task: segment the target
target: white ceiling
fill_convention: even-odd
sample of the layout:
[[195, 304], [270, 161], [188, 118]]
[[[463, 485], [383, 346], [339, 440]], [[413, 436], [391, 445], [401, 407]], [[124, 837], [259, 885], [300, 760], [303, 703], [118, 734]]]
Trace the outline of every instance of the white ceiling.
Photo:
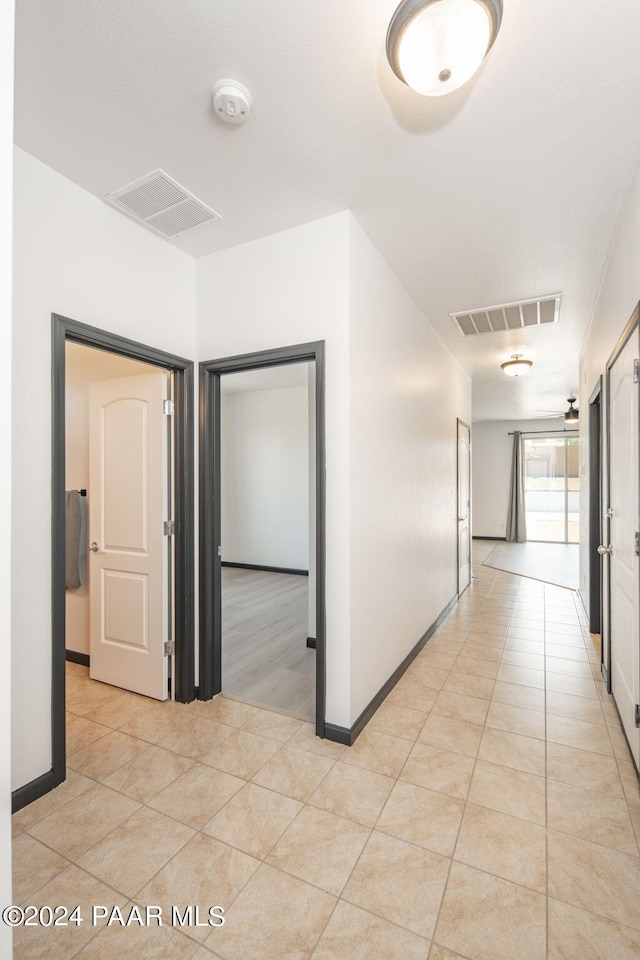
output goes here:
[[[640, 98], [640, 4], [635, 0], [506, 0], [502, 31], [480, 72], [466, 87], [447, 97], [424, 99], [399, 83], [386, 63], [383, 40], [397, 0], [270, 0], [54, 0], [18, 0], [16, 140], [21, 147], [99, 197], [160, 167], [225, 218], [188, 235], [176, 244], [195, 257], [350, 208], [473, 380], [474, 419], [523, 418], [562, 408], [577, 388], [577, 363], [615, 229], [640, 153], [637, 111]], [[559, 292], [564, 295], [559, 326], [462, 339], [447, 314]], [[214, 116], [209, 95], [212, 82], [228, 76], [244, 82], [254, 95], [252, 113], [245, 127], [224, 126]], [[534, 360], [534, 369], [525, 380], [507, 381], [497, 364], [517, 350]]]

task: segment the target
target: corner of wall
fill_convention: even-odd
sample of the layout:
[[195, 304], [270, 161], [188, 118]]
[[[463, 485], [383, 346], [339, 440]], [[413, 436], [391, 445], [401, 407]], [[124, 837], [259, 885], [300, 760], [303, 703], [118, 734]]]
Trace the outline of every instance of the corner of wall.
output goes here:
[[350, 575], [351, 725], [356, 720], [450, 602], [457, 589], [457, 536], [455, 523], [456, 471], [456, 418], [470, 420], [470, 380], [352, 213], [349, 217], [349, 301], [350, 539], [349, 562]]
[[51, 313], [57, 313], [190, 359], [195, 354], [195, 263], [188, 255], [132, 221], [25, 151], [16, 148], [13, 153], [15, 164], [13, 219], [13, 369], [12, 400], [15, 425], [12, 446], [13, 491], [12, 528], [12, 718], [14, 785], [17, 789], [46, 773], [51, 767], [51, 590], [50, 586], [51, 448]]
[[[13, 152], [12, 147], [14, 74], [14, 2], [0, 5], [0, 162], [1, 178], [0, 201], [0, 246], [3, 254], [0, 260], [0, 313], [2, 328], [2, 341], [5, 358], [11, 356], [12, 268], [12, 202]], [[11, 659], [10, 643], [11, 633], [11, 539], [5, 522], [3, 549], [0, 555], [0, 903], [11, 904], [12, 875], [11, 862]], [[0, 445], [3, 451], [3, 461], [0, 470], [0, 511], [4, 518], [10, 517], [12, 512], [11, 465], [11, 452], [12, 374], [11, 363], [5, 363], [0, 385]], [[12, 956], [12, 932], [10, 927], [0, 923], [0, 955], [8, 957]]]
[[349, 725], [349, 494], [348, 483], [349, 461], [349, 212], [343, 212], [211, 254], [197, 261], [196, 276], [197, 356], [203, 360], [248, 353], [304, 342], [323, 340], [326, 344], [327, 542], [327, 722], [340, 726]]

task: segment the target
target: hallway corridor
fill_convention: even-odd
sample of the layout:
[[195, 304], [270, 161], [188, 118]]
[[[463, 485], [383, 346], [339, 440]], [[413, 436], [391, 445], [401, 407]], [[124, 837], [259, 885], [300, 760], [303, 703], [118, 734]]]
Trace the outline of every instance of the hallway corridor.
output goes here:
[[225, 907], [224, 927], [158, 928], [82, 927], [16, 929], [15, 958], [102, 960], [133, 954], [138, 960], [305, 960], [636, 960], [640, 955], [640, 803], [638, 783], [613, 703], [600, 679], [599, 656], [575, 593], [481, 565], [493, 545], [475, 542], [474, 582], [350, 749], [314, 738], [312, 725], [225, 699], [187, 705], [160, 704], [91, 683], [78, 667], [71, 667], [70, 734], [69, 778], [64, 786], [14, 815], [14, 901], [21, 904], [108, 905], [161, 905], [167, 918], [172, 904]]

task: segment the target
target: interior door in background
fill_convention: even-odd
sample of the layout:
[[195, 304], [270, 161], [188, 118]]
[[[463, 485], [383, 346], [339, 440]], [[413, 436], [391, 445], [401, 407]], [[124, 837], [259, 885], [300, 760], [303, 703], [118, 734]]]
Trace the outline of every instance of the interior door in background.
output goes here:
[[638, 432], [639, 428], [638, 403], [639, 385], [634, 380], [634, 362], [639, 357], [637, 327], [610, 367], [608, 396], [609, 410], [609, 525], [610, 625], [611, 688], [636, 765], [640, 768], [640, 731], [635, 722], [636, 704], [640, 703], [640, 640], [639, 631], [640, 561], [636, 553], [636, 532], [640, 529]]
[[457, 525], [458, 529], [458, 595], [462, 594], [469, 584], [471, 577], [471, 532], [470, 513], [471, 439], [469, 426], [458, 419], [457, 458], [457, 491], [458, 513]]
[[169, 433], [164, 405], [169, 389], [169, 374], [164, 371], [90, 384], [90, 483], [89, 494], [90, 606], [90, 675], [94, 679], [161, 700], [168, 699], [168, 661], [164, 651], [165, 640], [169, 639], [169, 538], [164, 535], [164, 522], [169, 516]]

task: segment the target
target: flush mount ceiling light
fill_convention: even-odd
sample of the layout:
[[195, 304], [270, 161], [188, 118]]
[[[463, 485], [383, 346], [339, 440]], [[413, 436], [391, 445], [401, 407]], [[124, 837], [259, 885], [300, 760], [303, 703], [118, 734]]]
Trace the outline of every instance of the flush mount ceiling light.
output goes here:
[[511, 360], [503, 362], [500, 366], [503, 371], [507, 376], [514, 377], [518, 377], [528, 373], [534, 362], [522, 358], [523, 354], [513, 354]]
[[568, 398], [567, 402], [570, 404], [569, 409], [564, 415], [564, 419], [566, 424], [575, 424], [579, 422], [579, 412], [573, 405], [577, 399], [574, 397], [572, 398]]
[[395, 74], [412, 89], [425, 96], [440, 96], [457, 90], [474, 75], [496, 39], [502, 19], [503, 7], [502, 0], [403, 0], [395, 11], [388, 28], [386, 46], [388, 60]]

